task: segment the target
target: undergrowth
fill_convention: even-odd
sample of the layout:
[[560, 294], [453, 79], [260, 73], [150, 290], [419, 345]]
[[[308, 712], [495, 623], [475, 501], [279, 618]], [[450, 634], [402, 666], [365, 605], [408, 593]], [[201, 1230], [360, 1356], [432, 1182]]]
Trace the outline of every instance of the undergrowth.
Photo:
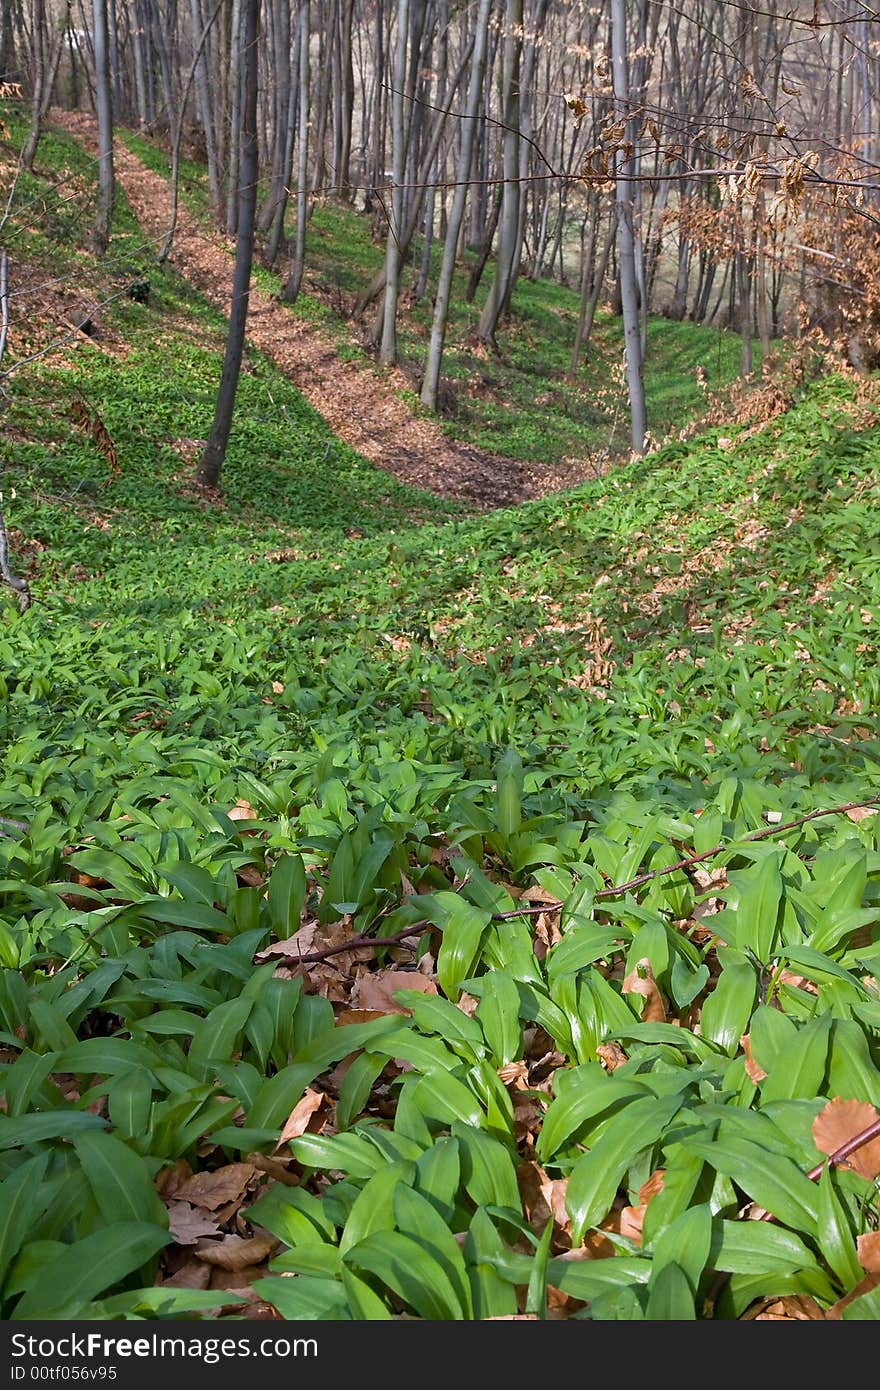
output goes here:
[[[0, 793], [0, 1041], [6, 1103], [0, 1135], [2, 1309], [8, 1319], [240, 1317], [243, 1298], [287, 1318], [742, 1318], [771, 1306], [815, 1316], [878, 1317], [871, 1268], [879, 1162], [820, 1166], [880, 1105], [878, 955], [880, 749], [878, 707], [877, 428], [863, 428], [854, 383], [829, 377], [763, 431], [715, 430], [564, 494], [474, 519], [391, 480], [339, 444], [265, 358], [247, 359], [222, 500], [192, 490], [191, 467], [209, 424], [222, 347], [219, 320], [170, 271], [136, 265], [151, 281], [146, 305], [119, 298], [100, 312], [96, 341], [46, 358], [8, 378], [4, 511], [36, 601], [23, 616], [4, 598], [0, 650], [4, 763]], [[122, 270], [81, 261], [98, 288], [124, 282]], [[46, 223], [24, 233], [20, 243], [36, 266]], [[76, 397], [106, 433], [77, 424]], [[58, 141], [58, 167], [73, 167], [74, 149]], [[122, 206], [117, 247], [131, 230]]]

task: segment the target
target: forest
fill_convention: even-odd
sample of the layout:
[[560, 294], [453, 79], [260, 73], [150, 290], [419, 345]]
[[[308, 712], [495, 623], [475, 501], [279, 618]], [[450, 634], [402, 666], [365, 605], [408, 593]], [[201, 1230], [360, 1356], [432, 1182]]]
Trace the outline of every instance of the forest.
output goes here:
[[487, 1321], [876, 1320], [880, 1307], [880, 12], [857, 0], [0, 0], [0, 1317], [6, 1324]]

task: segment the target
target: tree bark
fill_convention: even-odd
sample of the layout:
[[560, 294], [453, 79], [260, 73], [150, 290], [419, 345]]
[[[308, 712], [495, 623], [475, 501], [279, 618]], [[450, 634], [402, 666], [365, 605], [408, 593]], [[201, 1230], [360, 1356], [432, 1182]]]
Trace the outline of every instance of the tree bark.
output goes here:
[[99, 257], [106, 252], [110, 239], [115, 187], [113, 156], [113, 119], [110, 66], [107, 0], [93, 0], [93, 36], [95, 67], [95, 90], [99, 153], [97, 206], [91, 239], [92, 248]]
[[[614, 153], [618, 259], [629, 400], [632, 453], [642, 455], [645, 451], [645, 438], [647, 430], [638, 293], [632, 186], [628, 181], [629, 163], [624, 151], [618, 148]], [[625, 0], [611, 0], [612, 73], [616, 119], [630, 126]]]
[[225, 354], [211, 431], [196, 473], [196, 479], [202, 485], [214, 488], [218, 486], [228, 444], [243, 353], [248, 309], [257, 197], [258, 163], [257, 104], [258, 69], [257, 54], [260, 0], [244, 0], [244, 50], [243, 57], [244, 93], [242, 119], [238, 225], [231, 305]]

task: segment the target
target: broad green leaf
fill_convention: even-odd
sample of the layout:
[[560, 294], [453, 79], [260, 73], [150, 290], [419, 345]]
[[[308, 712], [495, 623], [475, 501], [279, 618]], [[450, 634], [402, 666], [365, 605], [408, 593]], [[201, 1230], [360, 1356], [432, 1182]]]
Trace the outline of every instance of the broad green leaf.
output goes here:
[[74, 1147], [100, 1212], [107, 1223], [148, 1221], [165, 1229], [168, 1219], [166, 1209], [156, 1191], [144, 1160], [124, 1143], [113, 1135], [101, 1132], [86, 1132], [74, 1138]]
[[91, 1113], [69, 1109], [42, 1112], [12, 1118], [0, 1117], [0, 1150], [22, 1147], [47, 1139], [71, 1138], [88, 1130], [105, 1130], [107, 1121]]
[[111, 1288], [147, 1263], [171, 1239], [167, 1231], [143, 1222], [116, 1222], [74, 1243], [37, 1273], [14, 1310], [13, 1318], [23, 1320], [47, 1317], [68, 1303], [74, 1290], [77, 1300], [86, 1301]]
[[477, 1206], [508, 1208], [520, 1211], [521, 1204], [516, 1177], [515, 1159], [510, 1149], [477, 1127], [465, 1123], [455, 1122], [452, 1127], [452, 1134], [459, 1144], [462, 1185]]
[[454, 1290], [465, 1318], [472, 1318], [471, 1295], [465, 1263], [460, 1247], [446, 1222], [428, 1200], [409, 1186], [398, 1184], [392, 1192], [393, 1214], [400, 1232], [411, 1237], [441, 1266]]
[[795, 1036], [781, 1047], [766, 1078], [761, 1084], [761, 1102], [763, 1107], [775, 1100], [804, 1097], [812, 1098], [822, 1094], [825, 1077], [830, 1035], [831, 1016], [825, 1015], [802, 1025]]
[[438, 1320], [461, 1320], [464, 1314], [461, 1304], [442, 1266], [413, 1239], [397, 1231], [376, 1231], [346, 1253], [345, 1260], [349, 1266], [371, 1273], [423, 1318]]
[[338, 1320], [347, 1318], [347, 1300], [343, 1284], [333, 1279], [302, 1276], [286, 1277], [282, 1276], [271, 1276], [255, 1280], [252, 1287], [259, 1297], [272, 1305], [281, 1315], [283, 1319], [294, 1322], [316, 1320]]
[[757, 990], [757, 981], [754, 969], [750, 963], [729, 950], [719, 949], [718, 956], [722, 964], [722, 970], [714, 989], [702, 1006], [700, 1029], [701, 1037], [714, 1043], [730, 1057], [737, 1050], [741, 1036], [747, 1032]]
[[826, 1166], [820, 1177], [818, 1185], [818, 1199], [817, 1242], [822, 1255], [846, 1292], [864, 1277], [859, 1263], [856, 1243], [843, 1201], [838, 1193], [836, 1175], [830, 1166]]
[[519, 1020], [520, 995], [516, 983], [501, 971], [493, 971], [487, 977], [487, 984], [476, 1010], [476, 1014], [496, 1067], [505, 1066], [519, 1055], [522, 1048], [522, 1031]]
[[697, 1139], [686, 1139], [685, 1146], [735, 1183], [752, 1199], [786, 1225], [815, 1239], [817, 1224], [817, 1193], [814, 1185], [791, 1159], [782, 1154], [759, 1148], [744, 1139], [731, 1137], [708, 1142]]
[[[668, 1266], [675, 1266], [685, 1278], [692, 1298], [696, 1296], [699, 1279], [708, 1262], [712, 1237], [712, 1213], [708, 1204], [701, 1204], [687, 1209], [655, 1236], [650, 1249], [653, 1268], [649, 1287], [653, 1289], [662, 1271]], [[646, 1316], [657, 1317], [656, 1313], [648, 1312]]]
[[644, 1316], [646, 1320], [660, 1320], [673, 1321], [696, 1320], [693, 1289], [687, 1276], [677, 1263], [669, 1263], [662, 1266], [656, 1277], [651, 1280]]
[[658, 1140], [681, 1105], [681, 1097], [674, 1096], [661, 1099], [647, 1097], [630, 1101], [609, 1121], [602, 1134], [587, 1153], [577, 1160], [570, 1174], [566, 1197], [566, 1207], [572, 1222], [572, 1246], [580, 1244], [586, 1230], [598, 1224], [608, 1213], [625, 1172], [640, 1151], [651, 1146]]
[[389, 1164], [375, 1172], [367, 1181], [352, 1207], [340, 1238], [339, 1248], [344, 1253], [374, 1232], [381, 1230], [393, 1230], [395, 1226], [395, 1216], [393, 1200], [398, 1185], [411, 1183], [415, 1175], [415, 1166], [412, 1162], [400, 1161]]
[[276, 936], [281, 940], [286, 940], [299, 929], [301, 912], [306, 899], [307, 885], [304, 864], [300, 854], [288, 853], [279, 857], [272, 869], [268, 882], [267, 895], [270, 921]]
[[611, 1076], [597, 1063], [587, 1063], [568, 1075], [577, 1078], [577, 1085], [567, 1085], [565, 1091], [553, 1100], [545, 1113], [540, 1134], [536, 1146], [537, 1157], [543, 1162], [549, 1161], [584, 1124], [611, 1107], [642, 1093], [642, 1089], [638, 1082], [617, 1080]]
[[16, 1256], [23, 1243], [29, 1239], [33, 1222], [51, 1199], [51, 1192], [42, 1186], [49, 1158], [48, 1152], [42, 1152], [23, 1162], [0, 1185], [0, 1288], [11, 1260]]

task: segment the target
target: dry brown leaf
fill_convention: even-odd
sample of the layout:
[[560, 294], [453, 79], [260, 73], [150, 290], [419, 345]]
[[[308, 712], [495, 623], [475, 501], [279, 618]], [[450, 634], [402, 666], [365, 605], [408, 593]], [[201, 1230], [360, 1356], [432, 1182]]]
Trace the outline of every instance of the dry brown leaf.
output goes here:
[[597, 1056], [601, 1064], [606, 1071], [612, 1071], [627, 1061], [627, 1056], [618, 1043], [612, 1042], [599, 1045], [596, 1050]]
[[162, 1282], [162, 1287], [179, 1288], [198, 1290], [204, 1290], [208, 1288], [211, 1277], [211, 1271], [209, 1267], [197, 1259], [193, 1258], [187, 1260], [172, 1276]]
[[233, 821], [244, 820], [254, 820], [258, 819], [256, 812], [249, 802], [243, 799], [239, 799], [227, 812], [228, 818]]
[[527, 1218], [531, 1227], [539, 1234], [544, 1230], [548, 1220], [552, 1218], [557, 1233], [566, 1237], [565, 1246], [570, 1245], [570, 1219], [565, 1207], [565, 1198], [567, 1187], [567, 1179], [551, 1179], [537, 1162], [526, 1162], [517, 1167], [517, 1181]]
[[844, 814], [853, 822], [859, 822], [878, 814], [878, 808], [861, 807], [853, 807]]
[[754, 1084], [758, 1084], [766, 1078], [767, 1074], [754, 1059], [751, 1052], [750, 1038], [747, 1033], [740, 1038], [740, 1043], [743, 1049], [745, 1056], [744, 1066], [747, 1075]]
[[385, 1013], [381, 1011], [357, 1009], [347, 1009], [339, 1012], [336, 1016], [336, 1024], [342, 1026], [364, 1023], [380, 1017], [386, 1017]]
[[270, 1256], [279, 1243], [273, 1236], [263, 1235], [247, 1238], [228, 1233], [221, 1241], [200, 1241], [195, 1250], [196, 1258], [205, 1263], [227, 1271], [239, 1272], [251, 1266], [260, 1264]]
[[857, 1237], [858, 1259], [861, 1266], [866, 1272], [873, 1274], [880, 1274], [880, 1231], [873, 1231], [861, 1235]]
[[[831, 1156], [857, 1135], [868, 1128], [880, 1118], [876, 1109], [866, 1102], [833, 1098], [814, 1119], [811, 1127], [814, 1144], [820, 1152]], [[880, 1174], [880, 1136], [850, 1154], [846, 1161], [846, 1166], [870, 1182]]]
[[282, 1130], [276, 1146], [276, 1150], [289, 1141], [304, 1134], [310, 1127], [310, 1123], [318, 1110], [327, 1103], [327, 1098], [324, 1092], [312, 1090], [309, 1086], [303, 1096], [291, 1112]]
[[290, 937], [273, 943], [255, 954], [254, 963], [261, 963], [277, 957], [289, 958], [295, 960], [329, 944], [322, 938], [316, 941], [320, 928], [316, 920], [304, 924]]
[[640, 1205], [647, 1205], [651, 1198], [659, 1193], [663, 1189], [665, 1169], [656, 1169], [642, 1185], [638, 1194]]
[[273, 693], [278, 694], [283, 693], [284, 687], [282, 683], [276, 680], [271, 681], [271, 686]]
[[229, 1204], [241, 1203], [246, 1193], [259, 1176], [259, 1171], [252, 1163], [234, 1163], [216, 1170], [195, 1173], [182, 1184], [174, 1194], [177, 1199], [214, 1211]]
[[245, 886], [256, 887], [262, 887], [266, 881], [266, 874], [256, 865], [246, 864], [239, 867], [236, 871], [236, 875], [240, 883]]
[[767, 1306], [751, 1320], [825, 1320], [825, 1314], [814, 1300], [804, 1295], [790, 1295], [776, 1300]]
[[667, 1013], [661, 994], [654, 978], [650, 961], [643, 957], [623, 981], [621, 989], [623, 994], [633, 993], [642, 996], [646, 1002], [642, 1005], [641, 1022], [667, 1022]]
[[417, 971], [404, 971], [389, 967], [362, 974], [357, 981], [351, 994], [351, 1003], [354, 1008], [388, 1014], [398, 1014], [410, 1016], [410, 1011], [393, 999], [393, 991], [401, 989], [412, 989], [428, 994], [437, 994], [437, 987], [433, 980]]
[[184, 1201], [173, 1201], [168, 1205], [169, 1231], [177, 1245], [195, 1245], [202, 1237], [218, 1235], [220, 1228], [216, 1220], [205, 1211], [195, 1207]]
[[874, 1273], [867, 1273], [864, 1278], [836, 1303], [829, 1308], [826, 1313], [826, 1320], [839, 1320], [844, 1309], [851, 1303], [865, 1294], [870, 1292], [880, 1284], [880, 1274]]

